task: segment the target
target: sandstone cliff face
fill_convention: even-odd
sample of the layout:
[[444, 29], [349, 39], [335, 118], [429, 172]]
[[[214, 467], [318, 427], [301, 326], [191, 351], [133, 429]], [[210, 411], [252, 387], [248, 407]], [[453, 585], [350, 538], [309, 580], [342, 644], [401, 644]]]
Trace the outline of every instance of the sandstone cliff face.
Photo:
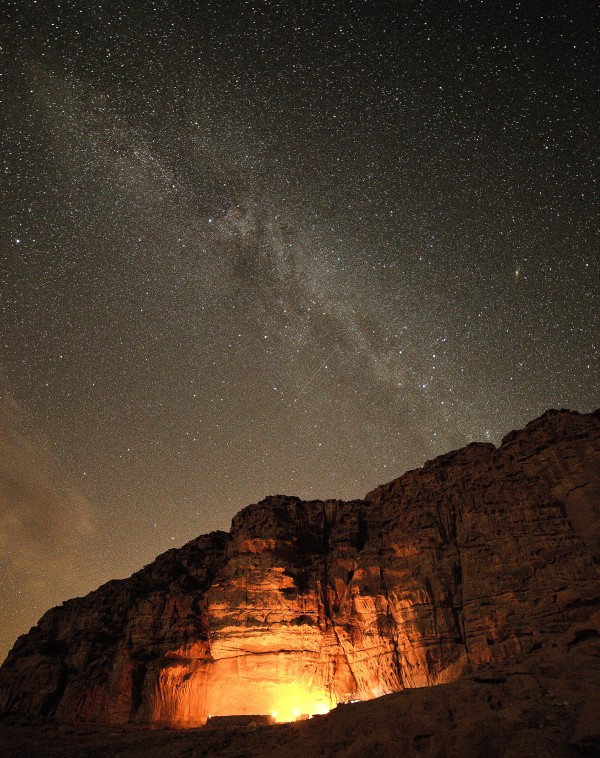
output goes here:
[[342, 700], [366, 699], [406, 688], [450, 682], [468, 671], [524, 657], [531, 651], [551, 654], [557, 640], [600, 634], [600, 412], [587, 415], [551, 410], [519, 432], [509, 434], [498, 449], [489, 444], [474, 444], [439, 458], [369, 493], [363, 501], [306, 501], [278, 495], [246, 508], [234, 518], [230, 533], [212, 533], [166, 553], [127, 580], [110, 582], [84, 598], [77, 598], [47, 612], [29, 634], [20, 637], [0, 671], [0, 714], [115, 723], [130, 722], [199, 725], [210, 715], [277, 712], [279, 719], [292, 719], [296, 713], [321, 713]]

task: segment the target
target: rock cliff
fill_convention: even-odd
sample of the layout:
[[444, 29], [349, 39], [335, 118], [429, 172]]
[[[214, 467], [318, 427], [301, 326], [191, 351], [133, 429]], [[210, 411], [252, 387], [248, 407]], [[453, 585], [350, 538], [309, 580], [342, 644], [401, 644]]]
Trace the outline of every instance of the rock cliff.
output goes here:
[[209, 533], [164, 554], [128, 579], [109, 582], [94, 592], [48, 611], [29, 633], [19, 638], [0, 670], [0, 713], [29, 720], [41, 717], [61, 721], [134, 722], [192, 726], [204, 723], [209, 715], [276, 713], [279, 720], [323, 712], [342, 700], [364, 700], [403, 689], [446, 683], [491, 665], [504, 665], [532, 654], [551, 657], [558, 645], [600, 634], [600, 411], [586, 415], [568, 411], [549, 411], [522, 430], [510, 433], [499, 447], [476, 443], [438, 458], [369, 493], [362, 501], [304, 501], [279, 495], [243, 509], [233, 520], [230, 532]]

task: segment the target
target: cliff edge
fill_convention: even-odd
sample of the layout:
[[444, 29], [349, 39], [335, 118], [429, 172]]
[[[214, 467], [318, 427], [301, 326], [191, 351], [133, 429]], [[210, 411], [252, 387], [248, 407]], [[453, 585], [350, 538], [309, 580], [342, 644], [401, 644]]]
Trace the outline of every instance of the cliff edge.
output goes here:
[[88, 595], [49, 610], [29, 632], [18, 639], [0, 670], [0, 715], [28, 720], [43, 718], [60, 722], [147, 723], [183, 726], [203, 725], [209, 715], [276, 713], [277, 720], [293, 720], [297, 714], [323, 714], [342, 701], [365, 700], [404, 689], [448, 683], [534, 655], [551, 661], [562, 647], [600, 634], [600, 410], [590, 414], [553, 410], [505, 437], [500, 447], [476, 443], [439, 457], [354, 501], [310, 501], [278, 495], [249, 506], [234, 517], [230, 533], [214, 532], [167, 552], [128, 579], [109, 582]]

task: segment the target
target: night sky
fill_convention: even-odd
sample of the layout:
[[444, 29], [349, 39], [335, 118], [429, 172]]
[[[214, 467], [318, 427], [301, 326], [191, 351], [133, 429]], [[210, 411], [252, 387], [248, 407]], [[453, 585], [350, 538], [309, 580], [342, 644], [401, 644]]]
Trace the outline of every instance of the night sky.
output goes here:
[[0, 657], [49, 607], [115, 577], [126, 576], [165, 550], [215, 528], [227, 529], [236, 510], [269, 494], [354, 498], [437, 455], [475, 440], [498, 441], [551, 406], [590, 411], [599, 403], [600, 277], [598, 247], [598, 29], [591, 2], [301, 2], [13, 0], [1, 23], [2, 210], [0, 232]]

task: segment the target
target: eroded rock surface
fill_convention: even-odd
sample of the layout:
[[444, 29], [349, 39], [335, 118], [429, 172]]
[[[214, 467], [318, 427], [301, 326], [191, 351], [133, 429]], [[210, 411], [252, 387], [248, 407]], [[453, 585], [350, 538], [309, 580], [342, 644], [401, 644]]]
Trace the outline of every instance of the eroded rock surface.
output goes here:
[[556, 652], [556, 641], [600, 636], [600, 412], [585, 415], [567, 411], [549, 411], [522, 430], [509, 434], [498, 449], [488, 444], [474, 444], [441, 457], [377, 489], [359, 501], [306, 501], [278, 495], [246, 508], [235, 517], [229, 534], [217, 531], [164, 554], [129, 579], [110, 582], [94, 592], [48, 611], [31, 631], [19, 639], [0, 670], [0, 712], [25, 718], [52, 717], [59, 721], [141, 722], [189, 726], [203, 724], [208, 715], [278, 712], [278, 719], [292, 719], [295, 713], [321, 713], [341, 701], [370, 698], [398, 690], [450, 682], [488, 666]]

